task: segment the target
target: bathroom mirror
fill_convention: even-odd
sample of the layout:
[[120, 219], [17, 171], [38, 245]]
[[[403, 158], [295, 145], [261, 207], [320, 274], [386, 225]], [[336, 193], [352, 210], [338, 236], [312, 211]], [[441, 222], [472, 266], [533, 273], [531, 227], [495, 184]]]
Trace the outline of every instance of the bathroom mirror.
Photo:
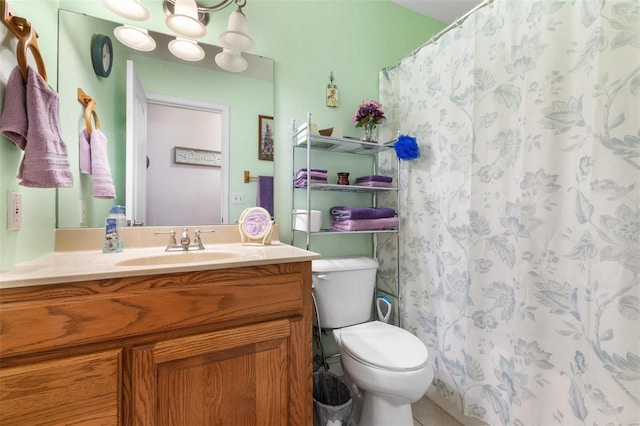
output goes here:
[[[189, 62], [176, 58], [168, 50], [168, 42], [176, 37], [149, 31], [157, 44], [153, 52], [139, 52], [122, 45], [112, 33], [118, 23], [66, 10], [59, 10], [58, 82], [61, 133], [67, 147], [74, 178], [74, 187], [57, 190], [57, 224], [58, 228], [81, 227], [102, 227], [112, 204], [127, 204], [127, 159], [133, 155], [126, 150], [127, 126], [139, 122], [127, 114], [127, 62], [132, 63], [144, 90], [150, 100], [137, 106], [145, 111], [168, 107], [181, 108], [180, 114], [226, 111], [228, 146], [212, 140], [215, 130], [194, 130], [194, 124], [183, 130], [174, 127], [162, 132], [155, 125], [146, 144], [157, 144], [158, 133], [169, 139], [160, 150], [148, 150], [147, 170], [154, 168], [154, 176], [166, 176], [175, 170], [191, 174], [196, 183], [187, 183], [186, 178], [179, 177], [161, 180], [160, 190], [148, 192], [159, 193], [166, 206], [153, 208], [154, 223], [144, 223], [150, 225], [213, 225], [221, 223], [235, 223], [244, 209], [255, 205], [256, 182], [243, 183], [243, 170], [250, 170], [252, 175], [273, 175], [273, 161], [258, 160], [257, 148], [259, 115], [273, 116], [273, 59], [242, 53], [248, 63], [247, 70], [241, 73], [229, 73], [218, 68], [214, 60], [221, 47], [200, 43], [206, 53], [203, 61]], [[84, 108], [77, 98], [78, 87], [94, 99], [101, 130], [108, 139], [108, 160], [116, 193], [116, 199], [97, 199], [92, 192], [92, 176], [79, 173], [79, 134], [85, 127]], [[113, 43], [113, 63], [110, 75], [106, 77], [95, 74], [91, 58], [91, 43], [97, 34], [107, 35]], [[200, 161], [181, 161], [175, 156], [184, 154], [185, 149], [214, 158], [210, 165]], [[212, 198], [220, 203], [211, 207], [227, 214], [201, 214]], [[230, 195], [243, 194], [244, 204], [236, 205], [230, 203]], [[214, 122], [219, 118], [193, 118], [195, 123]], [[175, 126], [189, 122], [189, 118], [176, 120]], [[148, 179], [147, 185], [154, 185], [154, 178]], [[172, 194], [169, 182], [175, 185]], [[166, 119], [162, 125], [172, 125]], [[155, 202], [146, 205], [163, 206]]]

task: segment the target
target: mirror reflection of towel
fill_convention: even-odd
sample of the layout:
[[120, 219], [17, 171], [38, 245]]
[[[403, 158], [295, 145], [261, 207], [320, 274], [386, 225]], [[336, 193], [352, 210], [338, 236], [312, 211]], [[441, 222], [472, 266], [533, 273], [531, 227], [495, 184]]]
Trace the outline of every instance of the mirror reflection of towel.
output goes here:
[[256, 203], [258, 207], [261, 207], [268, 211], [273, 219], [274, 214], [273, 209], [274, 200], [273, 189], [273, 176], [258, 176], [257, 181], [257, 198]]
[[91, 159], [92, 191], [94, 197], [104, 199], [111, 199], [115, 198], [115, 188], [112, 180], [112, 176], [108, 160], [107, 139], [106, 135], [99, 129], [94, 129], [91, 133], [90, 139]]

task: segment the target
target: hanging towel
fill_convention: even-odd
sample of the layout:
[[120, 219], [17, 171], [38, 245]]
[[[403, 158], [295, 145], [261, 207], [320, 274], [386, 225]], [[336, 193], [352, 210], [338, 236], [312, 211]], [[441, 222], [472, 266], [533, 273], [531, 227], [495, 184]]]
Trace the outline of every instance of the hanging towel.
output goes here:
[[92, 183], [92, 192], [95, 198], [111, 199], [115, 198], [115, 189], [108, 160], [107, 139], [106, 135], [99, 129], [94, 129], [91, 134], [90, 138]]
[[91, 160], [91, 154], [90, 137], [87, 129], [83, 129], [79, 136], [79, 157], [80, 173], [87, 174], [92, 174]]
[[26, 106], [28, 122], [27, 139], [23, 157], [17, 177], [21, 179], [19, 184], [27, 187], [48, 188], [67, 188], [73, 186], [73, 179], [70, 169], [66, 147], [60, 135], [59, 116], [59, 103], [58, 94], [52, 90], [40, 75], [29, 66], [26, 91]]
[[16, 144], [21, 150], [25, 149], [27, 142], [27, 135], [28, 123], [26, 107], [26, 86], [18, 65], [10, 73], [5, 92], [5, 98], [3, 110], [0, 119], [0, 132], [7, 138]]
[[257, 183], [257, 206], [266, 209], [272, 217], [274, 216], [273, 207], [274, 202], [273, 191], [273, 176], [258, 176]]

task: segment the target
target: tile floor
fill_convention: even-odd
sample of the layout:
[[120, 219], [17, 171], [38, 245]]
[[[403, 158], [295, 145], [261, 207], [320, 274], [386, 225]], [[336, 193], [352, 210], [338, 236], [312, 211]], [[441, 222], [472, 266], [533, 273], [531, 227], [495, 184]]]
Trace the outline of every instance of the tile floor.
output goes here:
[[425, 396], [421, 399], [412, 405], [412, 408], [414, 420], [414, 426], [463, 426], [459, 422]]

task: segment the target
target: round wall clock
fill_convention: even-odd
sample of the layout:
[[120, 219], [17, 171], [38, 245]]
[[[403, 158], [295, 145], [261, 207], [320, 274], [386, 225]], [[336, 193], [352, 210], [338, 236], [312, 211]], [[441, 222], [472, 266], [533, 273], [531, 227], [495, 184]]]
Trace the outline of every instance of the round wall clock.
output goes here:
[[113, 63], [113, 46], [111, 40], [108, 36], [102, 34], [98, 34], [93, 37], [91, 48], [91, 58], [95, 74], [100, 77], [109, 77]]

